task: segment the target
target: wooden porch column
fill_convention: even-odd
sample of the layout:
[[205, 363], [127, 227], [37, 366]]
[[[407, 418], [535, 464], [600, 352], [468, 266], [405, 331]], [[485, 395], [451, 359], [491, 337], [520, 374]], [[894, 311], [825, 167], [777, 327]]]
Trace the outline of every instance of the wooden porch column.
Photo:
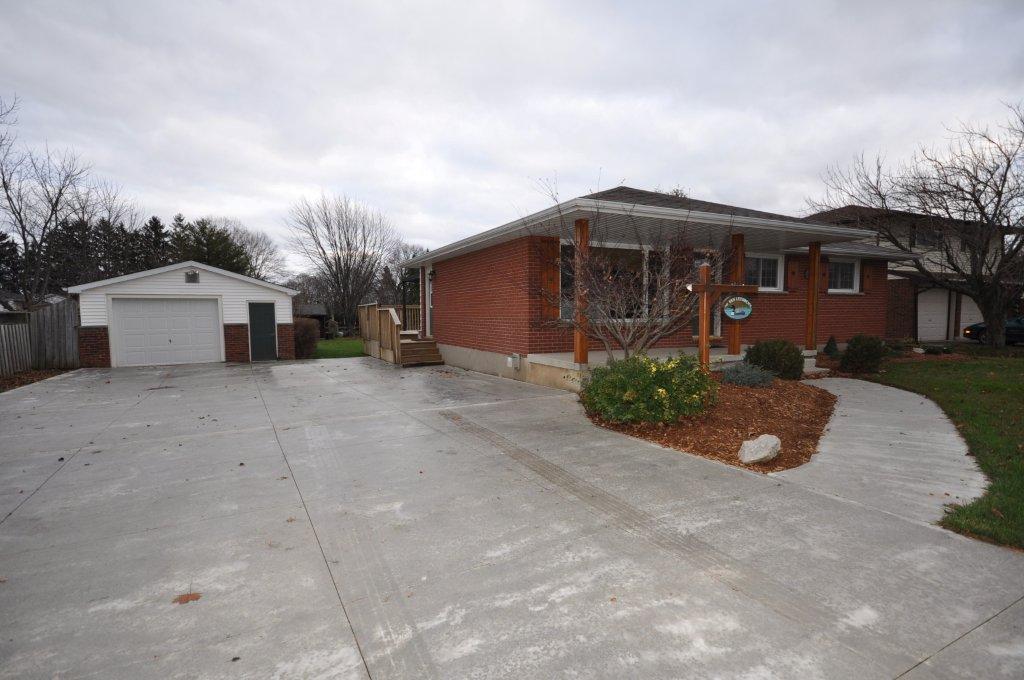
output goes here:
[[821, 242], [811, 242], [808, 249], [808, 283], [806, 299], [805, 336], [805, 349], [810, 350], [817, 350], [816, 328], [820, 280]]
[[709, 290], [711, 278], [710, 266], [705, 263], [700, 265], [698, 279], [703, 291], [699, 298], [699, 318], [698, 331], [699, 363], [707, 371], [710, 366], [710, 318], [712, 302], [712, 295]]
[[[731, 239], [731, 269], [730, 282], [736, 284], [743, 284], [745, 279], [745, 240], [743, 234], [732, 234]], [[741, 352], [741, 321], [731, 320], [728, 324], [728, 354], [737, 355]]]
[[575, 318], [574, 341], [574, 364], [588, 364], [588, 342], [585, 330], [587, 322], [586, 315], [586, 293], [582, 279], [579, 273], [586, 265], [589, 246], [589, 219], [582, 218], [574, 221], [575, 260], [574, 264], [575, 272], [574, 278], [575, 286]]

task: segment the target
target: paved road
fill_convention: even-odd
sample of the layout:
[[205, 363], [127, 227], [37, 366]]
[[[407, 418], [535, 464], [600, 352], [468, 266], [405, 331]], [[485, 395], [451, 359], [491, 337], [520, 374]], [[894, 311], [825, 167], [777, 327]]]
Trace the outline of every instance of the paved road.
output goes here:
[[[794, 479], [756, 475], [593, 428], [566, 393], [445, 368], [397, 369], [372, 359], [246, 366], [223, 365], [79, 372], [0, 396], [0, 538], [0, 677], [181, 678], [257, 677], [332, 678], [772, 677], [883, 678], [1021, 677], [1024, 669], [1024, 555], [948, 533], [921, 520]], [[907, 432], [929, 433], [927, 418], [910, 418]], [[894, 458], [913, 453], [909, 447], [891, 447]], [[178, 605], [172, 600], [191, 594], [200, 598]]]

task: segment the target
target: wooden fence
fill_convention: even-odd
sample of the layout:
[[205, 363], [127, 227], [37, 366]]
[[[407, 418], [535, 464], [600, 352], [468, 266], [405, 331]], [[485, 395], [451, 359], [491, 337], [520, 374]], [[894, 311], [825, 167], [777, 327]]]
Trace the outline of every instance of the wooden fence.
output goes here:
[[48, 368], [71, 369], [79, 367], [77, 328], [78, 322], [78, 303], [72, 299], [31, 312], [27, 323], [13, 324], [0, 324], [0, 375], [8, 375], [31, 368], [40, 369]]
[[79, 366], [77, 329], [78, 321], [78, 303], [74, 300], [67, 300], [32, 312], [29, 321], [29, 329], [32, 345], [32, 366], [37, 369], [46, 368], [73, 369]]
[[32, 366], [30, 337], [28, 324], [0, 324], [0, 376], [7, 376], [30, 369]]

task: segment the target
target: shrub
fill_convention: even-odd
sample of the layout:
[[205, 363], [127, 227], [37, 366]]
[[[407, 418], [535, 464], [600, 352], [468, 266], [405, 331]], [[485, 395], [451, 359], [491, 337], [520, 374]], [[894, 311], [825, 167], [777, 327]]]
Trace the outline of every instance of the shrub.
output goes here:
[[745, 357], [745, 361], [774, 373], [780, 378], [793, 380], [800, 379], [803, 374], [804, 362], [802, 353], [797, 346], [787, 340], [777, 339], [761, 341], [748, 348]]
[[832, 358], [837, 358], [839, 354], [839, 350], [834, 336], [830, 336], [827, 341], [823, 349], [823, 353], [828, 356]]
[[327, 322], [325, 326], [326, 336], [329, 339], [334, 339], [338, 337], [339, 331], [339, 325], [337, 321], [332, 317]]
[[938, 355], [942, 354], [942, 347], [934, 345], [924, 346], [924, 353], [928, 355]]
[[776, 377], [774, 373], [755, 365], [748, 363], [744, 361], [731, 364], [721, 371], [721, 381], [724, 383], [752, 387], [756, 387], [765, 386], [771, 384]]
[[896, 338], [892, 339], [888, 339], [884, 342], [893, 355], [901, 355], [907, 353], [915, 344], [913, 340], [908, 338]]
[[880, 338], [866, 335], [855, 335], [849, 342], [840, 362], [840, 370], [852, 373], [874, 373], [878, 371], [882, 360], [886, 355], [887, 351], [886, 346]]
[[593, 368], [583, 383], [580, 398], [587, 411], [613, 422], [673, 422], [683, 416], [700, 414], [715, 401], [716, 383], [702, 368], [694, 357], [683, 355], [662, 362], [640, 354], [629, 358]]
[[294, 335], [295, 355], [297, 359], [308, 359], [314, 356], [319, 338], [319, 325], [314, 319], [304, 318], [295, 318], [293, 326]]

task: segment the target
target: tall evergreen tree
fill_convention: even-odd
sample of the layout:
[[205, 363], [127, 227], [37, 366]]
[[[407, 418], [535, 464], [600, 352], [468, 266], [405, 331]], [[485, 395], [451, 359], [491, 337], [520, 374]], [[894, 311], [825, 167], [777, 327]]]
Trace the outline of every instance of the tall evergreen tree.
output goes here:
[[244, 248], [233, 239], [231, 232], [224, 228], [218, 227], [208, 220], [200, 219], [194, 223], [186, 222], [181, 215], [176, 215], [174, 223], [174, 229], [170, 238], [170, 247], [176, 261], [192, 260], [240, 274], [247, 274], [249, 267], [249, 259]]

